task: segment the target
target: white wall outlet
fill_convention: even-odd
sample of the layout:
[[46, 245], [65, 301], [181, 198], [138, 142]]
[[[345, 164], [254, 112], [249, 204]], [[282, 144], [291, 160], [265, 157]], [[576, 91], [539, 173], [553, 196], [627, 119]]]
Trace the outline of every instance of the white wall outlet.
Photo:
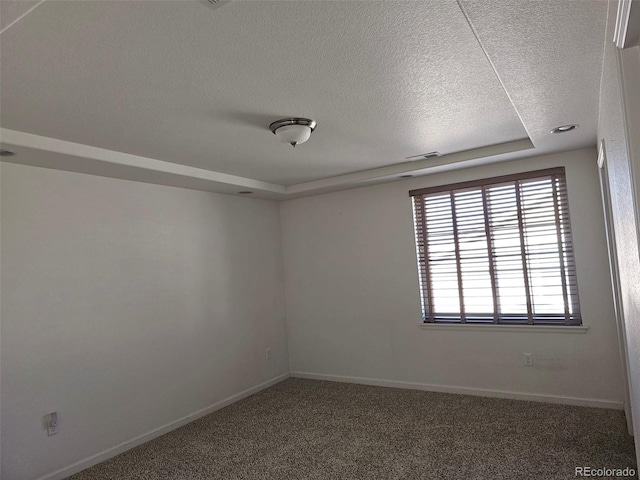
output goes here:
[[58, 419], [57, 412], [53, 412], [48, 415], [47, 430], [48, 436], [50, 436], [58, 434]]
[[267, 348], [265, 354], [266, 359], [270, 359], [271, 357], [271, 349], [269, 348]]
[[532, 354], [530, 353], [524, 353], [524, 365], [527, 366], [531, 366], [533, 365]]

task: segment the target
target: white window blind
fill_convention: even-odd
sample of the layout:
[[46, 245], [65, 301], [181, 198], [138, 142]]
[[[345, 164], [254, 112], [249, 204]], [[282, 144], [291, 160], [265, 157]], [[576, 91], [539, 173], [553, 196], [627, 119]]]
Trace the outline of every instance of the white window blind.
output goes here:
[[580, 325], [581, 321], [564, 168], [551, 169], [411, 191], [414, 211], [414, 222], [423, 316], [424, 322], [565, 325]]

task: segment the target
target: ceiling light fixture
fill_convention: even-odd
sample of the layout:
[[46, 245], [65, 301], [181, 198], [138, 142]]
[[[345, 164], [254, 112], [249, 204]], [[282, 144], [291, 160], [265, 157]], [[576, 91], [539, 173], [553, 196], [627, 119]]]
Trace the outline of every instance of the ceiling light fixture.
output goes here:
[[578, 128], [579, 125], [575, 124], [567, 124], [569, 125], [564, 125], [553, 129], [552, 131], [551, 129], [551, 133], [557, 134], [558, 133], [563, 133], [571, 131], [577, 128]]
[[273, 122], [269, 127], [272, 132], [277, 136], [280, 141], [290, 144], [294, 147], [307, 141], [317, 125], [316, 121], [305, 118], [287, 118]]
[[3, 157], [7, 156], [11, 156], [15, 155], [15, 152], [9, 150], [5, 150], [3, 149], [1, 150], [0, 151], [0, 156], [4, 156]]

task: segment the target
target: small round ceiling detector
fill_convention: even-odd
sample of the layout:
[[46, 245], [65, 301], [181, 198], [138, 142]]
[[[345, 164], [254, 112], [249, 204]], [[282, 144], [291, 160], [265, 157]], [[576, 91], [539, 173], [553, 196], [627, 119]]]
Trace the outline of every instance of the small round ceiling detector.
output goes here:
[[560, 126], [551, 130], [551, 133], [557, 134], [558, 133], [563, 133], [571, 131], [576, 129], [580, 125], [574, 124], [570, 124], [566, 125]]

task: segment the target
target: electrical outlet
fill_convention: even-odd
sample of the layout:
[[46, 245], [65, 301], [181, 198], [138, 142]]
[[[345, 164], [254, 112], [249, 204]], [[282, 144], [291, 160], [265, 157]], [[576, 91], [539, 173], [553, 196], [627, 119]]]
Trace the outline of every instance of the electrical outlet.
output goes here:
[[265, 354], [266, 359], [270, 359], [271, 357], [271, 349], [269, 348], [267, 348]]
[[527, 366], [531, 366], [533, 365], [532, 354], [530, 353], [524, 353], [524, 365]]
[[48, 415], [47, 430], [48, 436], [50, 436], [58, 434], [58, 419], [57, 412], [53, 412]]

